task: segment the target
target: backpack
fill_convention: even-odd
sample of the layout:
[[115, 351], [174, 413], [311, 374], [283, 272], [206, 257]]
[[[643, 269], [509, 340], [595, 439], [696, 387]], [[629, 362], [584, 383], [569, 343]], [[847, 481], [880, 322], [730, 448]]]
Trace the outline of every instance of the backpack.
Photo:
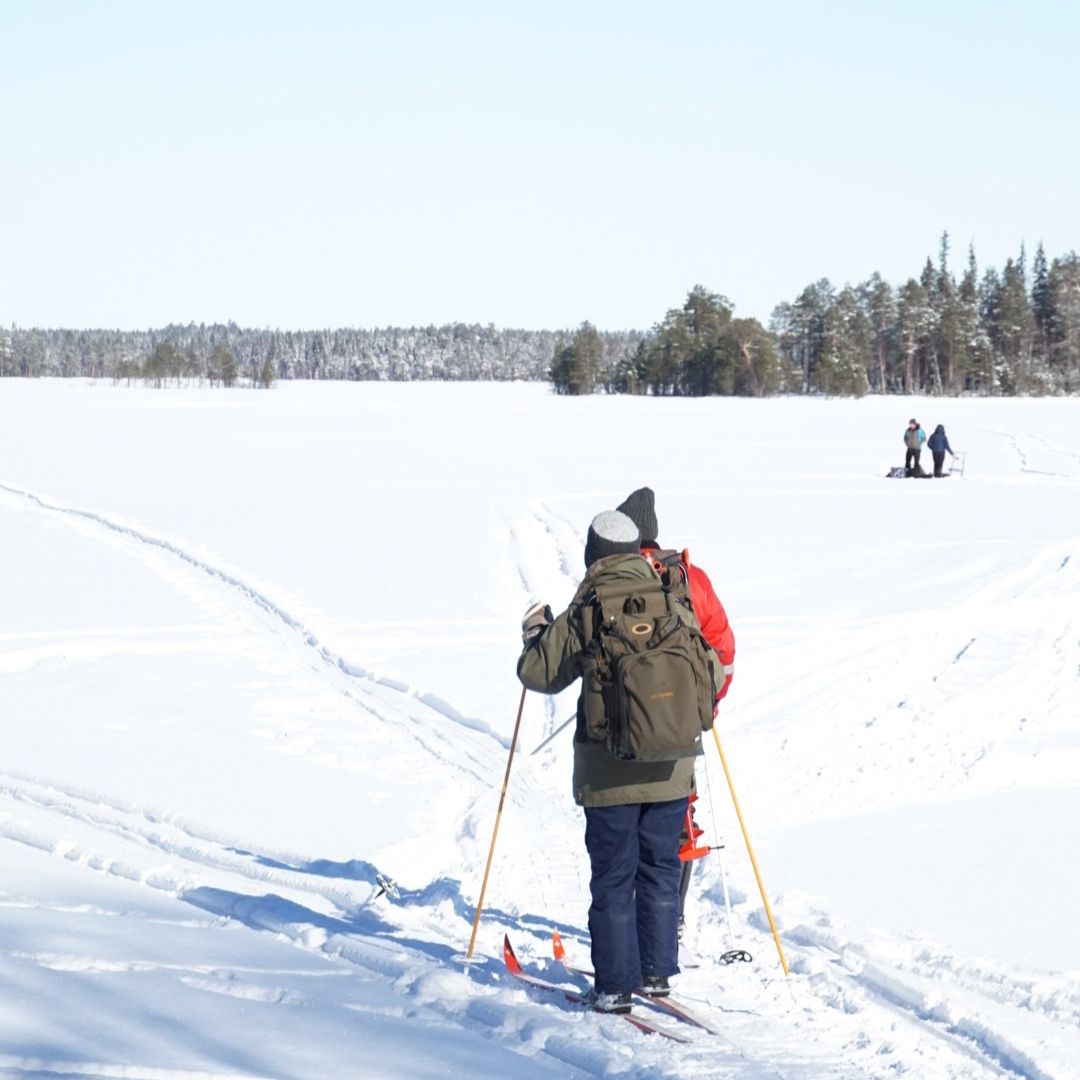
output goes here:
[[687, 565], [677, 552], [650, 552], [653, 572], [649, 579], [595, 585], [585, 599], [581, 611], [585, 645], [583, 666], [585, 727], [589, 738], [604, 742], [613, 756], [626, 761], [652, 762], [701, 755], [701, 732], [711, 729], [717, 685], [715, 655], [702, 634], [690, 602]]

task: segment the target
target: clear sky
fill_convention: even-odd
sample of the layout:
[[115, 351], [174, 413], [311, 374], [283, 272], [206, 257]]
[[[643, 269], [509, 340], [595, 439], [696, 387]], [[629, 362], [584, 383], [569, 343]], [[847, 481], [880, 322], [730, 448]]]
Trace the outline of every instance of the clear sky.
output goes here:
[[1039, 2], [674, 2], [424, 2], [0, 0], [0, 324], [137, 329], [190, 321], [295, 328], [473, 322], [528, 328], [563, 328], [588, 319], [603, 329], [647, 328], [698, 282], [730, 298], [738, 315], [762, 318], [818, 277], [854, 285], [876, 270], [895, 285], [916, 275], [948, 229], [959, 269], [972, 242], [982, 268], [1044, 243], [1050, 258], [1080, 248], [1080, 4]]

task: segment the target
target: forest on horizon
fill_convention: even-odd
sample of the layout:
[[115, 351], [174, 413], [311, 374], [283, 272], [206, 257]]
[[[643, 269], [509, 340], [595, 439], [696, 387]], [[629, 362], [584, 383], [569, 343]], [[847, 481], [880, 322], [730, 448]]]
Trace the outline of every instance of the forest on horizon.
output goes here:
[[1040, 242], [1029, 268], [1025, 247], [1000, 270], [990, 267], [980, 273], [972, 246], [959, 277], [952, 268], [948, 233], [941, 238], [937, 260], [928, 257], [918, 276], [894, 287], [875, 272], [864, 282], [837, 288], [825, 278], [807, 285], [795, 300], [777, 305], [766, 328], [756, 319], [736, 318], [730, 300], [699, 285], [647, 331], [601, 331], [587, 322], [574, 330], [520, 330], [461, 324], [407, 328], [311, 330], [244, 329], [233, 323], [173, 325], [146, 331], [0, 328], [0, 377], [85, 377], [159, 385], [184, 381], [269, 386], [279, 379], [412, 380], [549, 380], [558, 394], [631, 393], [668, 396], [804, 394], [861, 395], [866, 393], [1007, 395], [1070, 394], [1080, 391], [1080, 259], [1074, 251], [1049, 261]]

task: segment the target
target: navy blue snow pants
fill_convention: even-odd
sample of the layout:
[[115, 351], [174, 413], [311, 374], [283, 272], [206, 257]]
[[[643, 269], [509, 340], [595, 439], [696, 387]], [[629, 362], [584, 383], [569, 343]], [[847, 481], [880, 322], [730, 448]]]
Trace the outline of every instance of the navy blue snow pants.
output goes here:
[[688, 801], [685, 797], [672, 801], [586, 808], [586, 845], [592, 868], [589, 919], [596, 987], [600, 992], [615, 993], [639, 989], [644, 975], [669, 976], [677, 973], [679, 890], [681, 867], [678, 852]]

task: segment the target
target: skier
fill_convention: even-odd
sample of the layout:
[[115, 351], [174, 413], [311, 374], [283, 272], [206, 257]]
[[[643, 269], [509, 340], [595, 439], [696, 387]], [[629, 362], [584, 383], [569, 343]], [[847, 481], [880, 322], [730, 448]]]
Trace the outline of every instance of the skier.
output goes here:
[[[735, 639], [725, 610], [704, 570], [691, 563], [688, 568], [690, 598], [702, 632], [708, 642], [717, 653], [724, 668], [724, 679], [716, 698], [717, 707], [729, 690], [734, 673]], [[659, 530], [655, 509], [655, 494], [649, 487], [642, 487], [631, 493], [616, 509], [631, 518], [639, 528], [641, 536], [641, 554], [648, 558], [661, 549], [657, 539]], [[678, 937], [682, 939], [685, 922], [685, 903], [693, 868], [693, 861], [685, 861], [681, 867]]]
[[[589, 924], [595, 984], [586, 999], [591, 1006], [607, 1012], [629, 1013], [633, 990], [669, 993], [669, 978], [677, 973], [677, 925], [680, 871], [678, 848], [693, 778], [693, 757], [659, 761], [628, 761], [612, 756], [604, 742], [590, 737], [586, 721], [586, 689], [584, 685], [578, 702], [574, 749], [573, 789], [575, 801], [585, 809], [585, 841], [591, 864]], [[550, 607], [539, 603], [527, 610], [521, 626], [524, 646], [516, 671], [525, 687], [543, 693], [556, 694], [583, 676], [585, 668], [585, 610], [587, 597], [596, 589], [616, 584], [655, 583], [656, 573], [640, 553], [640, 532], [634, 522], [622, 512], [604, 511], [590, 523], [585, 550], [586, 575], [567, 609], [553, 619]]]
[[908, 476], [919, 475], [920, 469], [919, 461], [922, 446], [926, 439], [925, 433], [916, 419], [912, 418], [904, 434], [904, 442], [906, 447], [905, 468]]
[[951, 457], [955, 456], [952, 451], [943, 425], [939, 424], [929, 438], [927, 444], [932, 453], [934, 468], [934, 477], [939, 478], [943, 477], [942, 468], [946, 451]]

